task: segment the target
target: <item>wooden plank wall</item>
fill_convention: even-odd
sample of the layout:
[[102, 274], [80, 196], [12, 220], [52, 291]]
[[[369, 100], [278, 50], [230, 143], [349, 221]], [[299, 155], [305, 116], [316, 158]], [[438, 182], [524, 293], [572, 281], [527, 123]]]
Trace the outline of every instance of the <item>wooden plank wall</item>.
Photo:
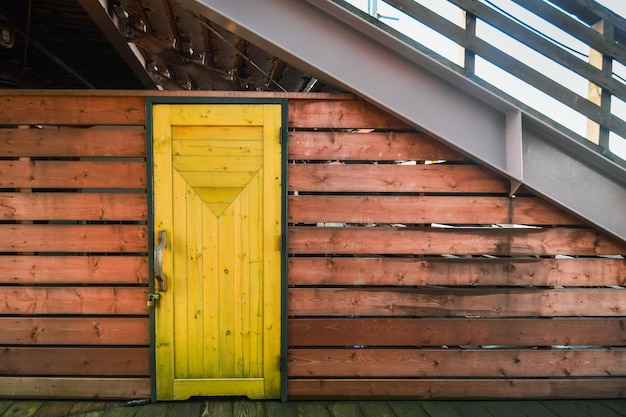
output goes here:
[[509, 198], [507, 181], [468, 160], [446, 146], [359, 101], [290, 101], [288, 229], [288, 391], [290, 398], [331, 397], [507, 398], [626, 397], [626, 247], [538, 198], [522, 192]]
[[110, 398], [145, 398], [150, 396], [149, 325], [147, 306], [148, 275], [147, 184], [144, 99], [139, 97], [6, 96], [0, 99], [0, 286], [0, 397]]
[[[291, 398], [350, 397], [478, 398], [589, 398], [626, 397], [626, 247], [543, 201], [522, 192], [510, 199], [507, 182], [438, 142], [359, 100], [310, 100], [290, 98], [288, 188], [288, 393]], [[149, 363], [147, 190], [144, 97], [26, 96], [0, 97], [0, 397], [143, 398], [150, 396]]]

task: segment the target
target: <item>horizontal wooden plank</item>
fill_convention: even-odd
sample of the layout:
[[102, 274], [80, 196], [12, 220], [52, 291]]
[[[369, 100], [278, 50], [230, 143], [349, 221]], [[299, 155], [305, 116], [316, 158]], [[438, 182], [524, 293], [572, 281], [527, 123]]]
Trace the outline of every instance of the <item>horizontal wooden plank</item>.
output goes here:
[[502, 255], [521, 256], [544, 255], [576, 255], [585, 256], [626, 254], [626, 246], [599, 232], [591, 229], [547, 228], [540, 229], [482, 228], [415, 228], [393, 227], [315, 227], [298, 226], [289, 228], [288, 248], [289, 254], [335, 254], [340, 255], [359, 254], [386, 255], [384, 254], [411, 255], [446, 254], [465, 255]]
[[202, 139], [186, 140], [172, 140], [172, 153], [175, 155], [190, 155], [225, 156], [229, 157], [245, 155], [246, 156], [262, 156], [263, 150], [263, 144], [262, 140], [234, 140]]
[[146, 157], [146, 133], [144, 129], [95, 128], [47, 127], [41, 129], [0, 129], [0, 157]]
[[246, 186], [252, 177], [253, 177], [257, 174], [257, 170], [248, 172], [231, 170], [231, 171], [222, 172], [216, 171], [210, 172], [210, 176], [206, 171], [182, 172], [176, 172], [175, 175], [180, 174], [183, 180], [191, 187], [204, 188], [242, 188]]
[[383, 223], [389, 223], [428, 224], [432, 223], [475, 224], [509, 223], [509, 204], [506, 198], [490, 197], [463, 197], [435, 196], [424, 197], [416, 196], [338, 196], [316, 195], [288, 196], [288, 221], [294, 223], [337, 222], [370, 224]]
[[383, 398], [444, 399], [527, 399], [531, 398], [562, 399], [626, 398], [626, 378], [606, 378], [602, 379], [590, 378], [538, 379], [512, 379], [508, 378], [496, 379], [367, 379], [289, 379], [287, 391], [290, 399], [318, 398], [352, 399], [359, 398], [368, 399]]
[[101, 96], [97, 97], [89, 95], [77, 96], [37, 95], [22, 96], [14, 95], [5, 95], [0, 98], [0, 124], [9, 125], [141, 125], [145, 125], [145, 98], [137, 96], [117, 96], [113, 97]]
[[147, 225], [89, 225], [73, 224], [69, 225], [49, 224], [0, 224], [0, 235], [4, 237], [0, 242], [0, 252], [110, 252], [115, 253], [144, 252], [148, 251], [148, 238]]
[[607, 377], [626, 376], [626, 350], [622, 349], [528, 349], [434, 349], [399, 349], [346, 348], [342, 349], [290, 349], [288, 355], [289, 377], [358, 378], [450, 378], [471, 377], [476, 378], [519, 377]]
[[32, 375], [37, 376], [86, 376], [90, 375], [99, 376], [148, 376], [150, 372], [149, 347], [10, 347], [4, 347], [2, 353], [2, 361], [0, 361], [0, 371], [1, 375], [22, 376]]
[[[229, 397], [236, 393], [242, 396], [248, 396], [249, 398], [260, 399], [267, 395], [264, 387], [266, 382], [264, 378], [258, 377], [236, 377], [234, 378], [175, 378], [172, 383], [174, 390], [174, 396], [173, 400], [187, 400], [191, 394], [192, 397], [202, 397], [208, 392], [213, 397]], [[210, 417], [234, 417], [240, 415], [236, 413], [231, 414], [231, 410], [224, 409], [217, 413], [210, 412]], [[243, 413], [242, 417], [249, 415], [248, 413]]]
[[361, 258], [349, 257], [289, 257], [288, 262], [288, 285], [311, 285], [348, 286], [357, 285], [418, 286], [431, 285], [464, 286], [470, 285], [525, 286], [626, 286], [626, 259], [588, 258], [558, 259], [541, 258], [503, 259], [484, 258], [428, 259], [424, 258], [368, 257]]
[[374, 195], [362, 196], [312, 195], [290, 195], [288, 202], [288, 221], [294, 223], [336, 222], [369, 224], [376, 223], [425, 224], [435, 223], [467, 225], [474, 224], [574, 225], [582, 222], [536, 198], [527, 197], [515, 198], [479, 196], [378, 196]]
[[[72, 89], [48, 89], [44, 90], [38, 89], [0, 89], [1, 94], [9, 96], [41, 96], [43, 92], [47, 96], [84, 96], [86, 95], [94, 97], [102, 96], [109, 97], [125, 97], [131, 95], [134, 97], [182, 97], [211, 98], [276, 98], [299, 99], [350, 100], [355, 99], [355, 95], [348, 93], [299, 92], [265, 91], [220, 91], [196, 90], [192, 91], [172, 90], [106, 90], [100, 89], [96, 90]], [[169, 101], [165, 99], [162, 101]]]
[[149, 323], [147, 318], [105, 317], [95, 318], [91, 317], [77, 318], [42, 317], [0, 317], [0, 344], [11, 345], [149, 345]]
[[39, 192], [37, 193], [0, 193], [0, 219], [12, 221], [31, 220], [63, 220], [130, 221], [147, 221], [147, 197], [145, 193], [71, 193]]
[[141, 161], [4, 161], [0, 161], [0, 188], [47, 188], [56, 189], [63, 188], [72, 189], [77, 188], [146, 189], [146, 163]]
[[26, 256], [12, 255], [0, 256], [0, 283], [5, 284], [131, 284], [148, 284], [148, 256], [46, 256], [30, 255]]
[[495, 319], [443, 318], [291, 318], [288, 321], [288, 345], [305, 347], [322, 346], [458, 346], [466, 345], [479, 346], [486, 345], [540, 347], [561, 345], [582, 346], [626, 346], [626, 318], [562, 318], [548, 319], [542, 318], [522, 319], [499, 318]]
[[289, 182], [288, 186], [290, 191], [335, 192], [438, 192], [461, 193], [508, 193], [509, 186], [506, 181], [482, 167], [475, 165], [457, 165], [435, 164], [430, 165], [370, 164], [290, 164], [288, 168]]
[[263, 129], [261, 126], [251, 126], [229, 125], [224, 126], [212, 125], [208, 125], [201, 126], [180, 126], [176, 125], [172, 126], [172, 137], [174, 142], [179, 142], [178, 145], [186, 145], [193, 148], [202, 147], [205, 142], [216, 142], [227, 149], [231, 149], [236, 144], [242, 141], [246, 142], [255, 149], [262, 147]]
[[448, 288], [430, 289], [394, 288], [385, 289], [377, 288], [356, 288], [352, 289], [330, 288], [291, 288], [288, 292], [288, 308], [290, 316], [343, 316], [356, 317], [367, 316], [390, 317], [417, 317], [421, 316], [438, 317], [444, 316], [459, 317], [467, 316], [476, 317], [532, 317], [587, 316], [591, 317], [604, 316], [623, 316], [626, 312], [626, 289], [556, 289], [552, 290], [534, 289], [456, 289]]
[[560, 209], [541, 199], [532, 197], [515, 197], [512, 202], [510, 223], [515, 224], [538, 225], [570, 225], [583, 224], [580, 220]]
[[11, 315], [146, 315], [148, 312], [146, 304], [148, 289], [144, 287], [29, 287], [1, 286], [0, 291], [0, 314]]
[[423, 133], [415, 132], [371, 132], [365, 133], [351, 132], [293, 131], [289, 133], [288, 152], [288, 159], [297, 160], [367, 160], [371, 161], [380, 160], [411, 160], [426, 161], [451, 160], [458, 161], [467, 159], [457, 152]]
[[186, 126], [209, 125], [216, 126], [263, 126], [264, 105], [252, 104], [240, 104], [228, 103], [217, 106], [208, 104], [197, 103], [191, 106], [188, 104], [170, 104], [170, 121], [171, 125]]
[[363, 100], [306, 100], [294, 99], [289, 101], [288, 115], [289, 119], [289, 128], [334, 128], [355, 129], [359, 128], [372, 129], [412, 129], [412, 127]]
[[195, 155], [191, 156], [187, 155], [180, 156], [175, 154], [172, 158], [172, 166], [177, 170], [181, 172], [187, 172], [185, 171], [207, 173], [212, 171], [216, 171], [222, 174], [230, 172], [254, 172], [261, 168], [263, 161], [263, 156], [236, 156], [226, 157], [219, 155], [213, 156], [201, 155], [203, 156]]
[[23, 377], [17, 377], [3, 376], [0, 380], [0, 396], [7, 398], [23, 398], [56, 399], [62, 398], [67, 400], [74, 399], [96, 399], [100, 400], [109, 399], [141, 399], [150, 398], [150, 378], [114, 378], [110, 377], [98, 378]]

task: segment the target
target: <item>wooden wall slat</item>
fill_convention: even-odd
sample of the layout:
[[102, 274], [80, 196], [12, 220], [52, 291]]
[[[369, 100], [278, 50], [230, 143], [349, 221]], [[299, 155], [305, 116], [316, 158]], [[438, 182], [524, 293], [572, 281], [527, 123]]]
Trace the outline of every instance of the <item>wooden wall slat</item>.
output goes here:
[[361, 223], [391, 223], [426, 224], [433, 223], [456, 224], [505, 224], [540, 225], [578, 225], [582, 222], [536, 198], [515, 198], [479, 196], [389, 196], [301, 195], [292, 196], [288, 200], [288, 221], [295, 223], [328, 222]]
[[28, 220], [85, 220], [108, 221], [114, 220], [127, 221], [147, 221], [147, 194], [111, 193], [66, 193], [44, 192], [42, 193], [0, 193], [0, 219], [17, 221]]
[[146, 132], [142, 129], [131, 130], [127, 129], [95, 128], [90, 129], [67, 127], [48, 127], [41, 129], [0, 129], [0, 157], [128, 157], [146, 157]]
[[103, 375], [116, 376], [148, 376], [150, 372], [149, 347], [109, 347], [105, 348], [89, 347], [5, 347], [2, 352], [2, 361], [0, 361], [0, 374], [7, 375], [72, 376]]
[[124, 317], [75, 317], [71, 318], [65, 317], [0, 317], [0, 344], [11, 345], [116, 345], [149, 345], [149, 323], [145, 318], [139, 317], [132, 318]]
[[536, 197], [517, 197], [513, 199], [512, 211], [510, 223], [525, 225], [532, 225], [536, 224], [545, 225], [575, 225], [584, 224], [580, 220], [560, 209]]
[[626, 318], [589, 318], [521, 319], [499, 318], [490, 319], [450, 318], [330, 318], [298, 318], [288, 320], [288, 345], [296, 347], [325, 346], [434, 346], [488, 345], [541, 347], [559, 345], [582, 346], [626, 346]]
[[82, 284], [86, 283], [95, 284], [148, 284], [148, 261], [147, 256], [61, 256], [21, 255], [6, 255], [0, 257], [0, 284]]
[[288, 262], [288, 284], [295, 286], [301, 285], [334, 286], [377, 285], [419, 286], [429, 285], [471, 286], [489, 285], [512, 286], [626, 286], [626, 259], [587, 258], [561, 259], [536, 258], [494, 259], [481, 258], [463, 259], [435, 259], [413, 258], [371, 257], [358, 258], [352, 257], [289, 257]]
[[93, 97], [84, 94], [50, 97], [41, 95], [9, 96], [0, 98], [0, 160], [0, 268], [0, 343], [5, 345], [0, 363], [0, 395], [5, 397], [42, 398], [146, 398], [150, 396], [150, 325], [146, 303], [148, 290], [148, 227], [145, 104], [144, 97], [108, 96]]
[[388, 378], [392, 377], [405, 378], [452, 378], [535, 377], [539, 378], [552, 377], [610, 377], [626, 376], [626, 349], [586, 349], [582, 350], [562, 349], [537, 349], [533, 350], [511, 349], [504, 350], [496, 349], [383, 349], [361, 348], [357, 349], [290, 349], [288, 355], [289, 377], [358, 378]]
[[98, 97], [87, 94], [83, 96], [54, 96], [50, 95], [12, 96], [6, 95], [0, 98], [0, 124], [7, 125], [135, 125], [145, 126], [145, 98], [138, 96], [102, 96]]
[[64, 188], [93, 188], [146, 189], [146, 163], [141, 161], [0, 161], [0, 188], [49, 188], [53, 189]]
[[379, 223], [402, 223], [415, 224], [446, 223], [457, 222], [457, 224], [504, 223], [509, 223], [509, 204], [506, 198], [492, 197], [462, 197], [434, 196], [430, 197], [410, 196], [342, 196], [301, 195], [289, 197], [288, 206], [289, 210], [288, 221], [295, 223], [328, 222], [362, 223], [366, 224]]
[[290, 191], [327, 192], [439, 192], [462, 193], [507, 193], [510, 187], [505, 180], [496, 176], [480, 166], [435, 164], [429, 165], [408, 165], [390, 164], [386, 165], [366, 164], [289, 164], [288, 169]]
[[0, 289], [0, 314], [9, 315], [147, 315], [148, 311], [146, 304], [148, 289], [144, 287], [25, 287], [3, 286]]
[[127, 224], [119, 225], [89, 225], [29, 224], [0, 224], [0, 235], [4, 237], [0, 242], [0, 252], [110, 252], [114, 253], [147, 252], [148, 248], [147, 235], [147, 226]]
[[289, 142], [288, 159], [297, 160], [326, 160], [330, 161], [343, 160], [444, 160], [461, 161], [466, 159], [462, 155], [428, 136], [422, 133], [414, 132], [380, 132], [362, 133], [294, 131], [289, 133]]
[[288, 292], [289, 315], [294, 316], [367, 316], [392, 317], [444, 316], [455, 317], [471, 316], [488, 317], [521, 317], [538, 316], [547, 317], [570, 316], [595, 316], [618, 317], [626, 314], [626, 289], [556, 289], [552, 290], [534, 289], [417, 289], [367, 288], [355, 289], [333, 288], [291, 288]]
[[288, 249], [291, 254], [390, 254], [425, 255], [430, 254], [483, 255], [481, 254], [526, 256], [541, 255], [576, 255], [583, 256], [606, 255], [618, 255], [626, 253], [626, 246], [597, 231], [590, 229], [568, 229], [564, 228], [538, 229], [482, 228], [427, 229], [395, 227], [371, 227], [367, 228], [347, 227], [307, 227], [302, 226], [289, 228]]
[[112, 399], [150, 398], [150, 378], [118, 378], [112, 377], [94, 378], [35, 377], [17, 377], [3, 376], [0, 380], [0, 391], [5, 397], [10, 398], [69, 399]]
[[[626, 330], [623, 317], [626, 306], [626, 245], [585, 226], [584, 222], [535, 196], [523, 188], [510, 198], [508, 181], [423, 134], [392, 123], [383, 112], [355, 106], [356, 102], [334, 103], [290, 102], [288, 229], [288, 334], [289, 356], [288, 395], [292, 398], [392, 398], [545, 398], [626, 396], [625, 380]], [[553, 349], [561, 344], [568, 349]]]
[[537, 379], [535, 378], [521, 379], [503, 378], [494, 379], [376, 379], [356, 378], [344, 379], [290, 379], [288, 387], [288, 396], [293, 399], [316, 398], [366, 398], [370, 399], [383, 398], [444, 399], [500, 399], [558, 398], [565, 399], [624, 398], [626, 394], [626, 378], [590, 378]]
[[351, 129], [365, 128], [388, 129], [412, 129], [412, 127], [385, 112], [381, 112], [378, 108], [362, 100], [331, 100], [291, 99], [289, 103], [288, 115], [289, 119], [289, 128], [322, 128], [336, 129], [340, 128]]

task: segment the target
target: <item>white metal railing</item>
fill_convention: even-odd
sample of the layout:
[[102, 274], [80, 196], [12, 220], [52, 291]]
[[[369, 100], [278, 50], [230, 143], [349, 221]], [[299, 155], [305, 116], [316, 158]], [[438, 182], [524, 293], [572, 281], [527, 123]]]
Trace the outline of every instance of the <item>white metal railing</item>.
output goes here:
[[351, 0], [334, 0], [340, 4], [429, 54], [544, 120], [622, 165], [626, 164], [626, 20], [619, 14], [597, 3], [589, 2], [593, 7], [584, 7], [570, 0]]

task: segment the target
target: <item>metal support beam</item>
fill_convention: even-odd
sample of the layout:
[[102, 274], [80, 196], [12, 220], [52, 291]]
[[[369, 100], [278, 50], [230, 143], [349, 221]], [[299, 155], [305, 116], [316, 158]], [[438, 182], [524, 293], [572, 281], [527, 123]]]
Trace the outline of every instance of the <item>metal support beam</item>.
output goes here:
[[563, 150], [560, 141], [567, 142], [568, 138], [555, 132], [530, 117], [523, 117], [523, 145], [524, 183], [526, 187], [574, 214], [586, 220], [625, 242], [626, 238], [626, 174], [622, 168], [616, 165], [612, 172], [605, 171], [604, 167], [608, 161], [604, 157], [573, 141], [569, 150]]
[[97, 0], [77, 0], [81, 6], [96, 24], [104, 35], [116, 50], [120, 56], [127, 64], [132, 71], [146, 88], [151, 89], [155, 89], [156, 85], [146, 70], [145, 65], [144, 58], [134, 45], [126, 41], [113, 21], [101, 1]]
[[507, 170], [512, 178], [511, 183], [510, 195], [514, 195], [524, 181], [523, 160], [523, 136], [522, 113], [519, 111], [510, 111], [506, 113], [505, 139]]
[[327, 82], [343, 87], [482, 163], [511, 180], [514, 189], [522, 182], [533, 191], [617, 238], [626, 241], [626, 217], [622, 214], [626, 203], [626, 170], [521, 111], [499, 97], [372, 24], [351, 13], [331, 0], [267, 0], [251, 2], [247, 0], [180, 0], [184, 7], [213, 21], [291, 64]]

